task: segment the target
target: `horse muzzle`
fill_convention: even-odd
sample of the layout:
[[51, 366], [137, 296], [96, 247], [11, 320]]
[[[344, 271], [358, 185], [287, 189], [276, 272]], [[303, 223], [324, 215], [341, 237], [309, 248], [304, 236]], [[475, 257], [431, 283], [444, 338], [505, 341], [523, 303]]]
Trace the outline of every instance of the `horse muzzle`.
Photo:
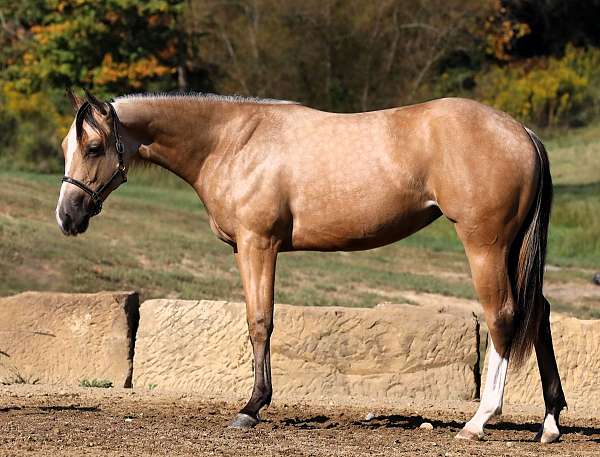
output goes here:
[[77, 202], [73, 202], [69, 199], [61, 201], [57, 207], [56, 212], [56, 217], [59, 227], [65, 236], [75, 236], [84, 232], [88, 229], [91, 213], [84, 201], [88, 199], [79, 198]]

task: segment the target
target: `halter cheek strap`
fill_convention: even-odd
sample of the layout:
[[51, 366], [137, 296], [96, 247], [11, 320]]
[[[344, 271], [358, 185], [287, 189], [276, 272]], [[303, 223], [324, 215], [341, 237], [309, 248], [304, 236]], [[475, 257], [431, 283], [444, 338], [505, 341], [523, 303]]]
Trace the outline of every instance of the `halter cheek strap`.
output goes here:
[[[106, 190], [119, 178], [116, 188], [127, 181], [127, 175], [125, 170], [124, 157], [124, 146], [121, 140], [118, 130], [118, 118], [115, 110], [112, 104], [108, 103], [109, 108], [113, 119], [113, 130], [115, 141], [115, 146], [118, 163], [117, 168], [108, 181], [95, 191], [91, 189], [88, 185], [79, 180], [73, 178], [66, 175], [62, 177], [62, 182], [68, 183], [80, 188], [89, 195], [93, 206], [88, 212], [90, 217], [98, 214], [101, 212], [104, 199], [103, 196]], [[88, 108], [82, 105], [83, 110]]]

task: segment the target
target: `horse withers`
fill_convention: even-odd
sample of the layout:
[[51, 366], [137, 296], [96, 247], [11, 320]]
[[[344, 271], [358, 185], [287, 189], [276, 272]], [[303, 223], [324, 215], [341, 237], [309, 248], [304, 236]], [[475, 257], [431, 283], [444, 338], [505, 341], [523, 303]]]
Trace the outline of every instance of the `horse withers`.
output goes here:
[[271, 401], [270, 339], [273, 326], [275, 264], [279, 252], [299, 250], [344, 251], [369, 249], [395, 242], [423, 228], [442, 215], [451, 220], [468, 256], [474, 286], [482, 305], [491, 340], [488, 373], [479, 408], [456, 437], [481, 440], [485, 423], [501, 410], [508, 362], [520, 365], [535, 347], [542, 383], [546, 412], [537, 439], [546, 443], [559, 439], [558, 416], [566, 405], [552, 345], [549, 320], [549, 305], [542, 293], [547, 234], [552, 197], [552, 185], [546, 150], [537, 136], [508, 115], [467, 99], [449, 98], [416, 105], [365, 113], [339, 114], [319, 111], [292, 102], [207, 95], [147, 95], [122, 97], [108, 104], [87, 93], [85, 100], [69, 94], [77, 114], [62, 145], [65, 157], [65, 172], [56, 211], [58, 225], [67, 236], [84, 232], [108, 195], [125, 180], [131, 163], [144, 160], [168, 169], [191, 184], [204, 204], [215, 236], [232, 246], [244, 287], [249, 332], [254, 356], [254, 385], [250, 399], [233, 420], [232, 427], [252, 427], [259, 422], [259, 410]]

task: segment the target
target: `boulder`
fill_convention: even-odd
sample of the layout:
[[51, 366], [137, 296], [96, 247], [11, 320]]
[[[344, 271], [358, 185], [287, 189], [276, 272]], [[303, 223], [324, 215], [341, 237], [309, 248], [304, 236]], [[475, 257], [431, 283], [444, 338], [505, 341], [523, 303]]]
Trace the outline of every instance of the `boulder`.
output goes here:
[[82, 379], [97, 379], [110, 380], [114, 386], [131, 387], [135, 338], [139, 316], [139, 299], [136, 292], [104, 292], [93, 294], [73, 294], [28, 292], [0, 299], [0, 383], [41, 383], [78, 385]]
[[[437, 308], [407, 305], [392, 305], [378, 308], [310, 307], [275, 305], [275, 329], [271, 345], [274, 396], [311, 399], [344, 397], [446, 399], [472, 399], [477, 395], [478, 347], [478, 322], [469, 312], [462, 315], [444, 312]], [[135, 387], [150, 386], [160, 389], [193, 391], [211, 396], [246, 397], [252, 386], [251, 348], [247, 332], [244, 304], [212, 301], [149, 300], [141, 305], [134, 368], [134, 383]]]

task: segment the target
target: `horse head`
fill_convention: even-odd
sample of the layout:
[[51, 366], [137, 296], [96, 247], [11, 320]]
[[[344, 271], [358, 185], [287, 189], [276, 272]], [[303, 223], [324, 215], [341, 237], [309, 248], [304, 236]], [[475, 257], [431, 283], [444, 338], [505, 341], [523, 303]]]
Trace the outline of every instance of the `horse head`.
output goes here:
[[100, 101], [86, 90], [86, 98], [80, 98], [68, 90], [68, 96], [76, 113], [68, 133], [62, 142], [62, 148], [65, 160], [65, 172], [56, 209], [56, 218], [59, 226], [65, 235], [76, 235], [87, 230], [90, 218], [100, 213], [103, 202], [113, 190], [126, 181], [128, 167], [127, 163], [132, 154], [127, 151], [119, 130], [120, 122], [112, 103]]

